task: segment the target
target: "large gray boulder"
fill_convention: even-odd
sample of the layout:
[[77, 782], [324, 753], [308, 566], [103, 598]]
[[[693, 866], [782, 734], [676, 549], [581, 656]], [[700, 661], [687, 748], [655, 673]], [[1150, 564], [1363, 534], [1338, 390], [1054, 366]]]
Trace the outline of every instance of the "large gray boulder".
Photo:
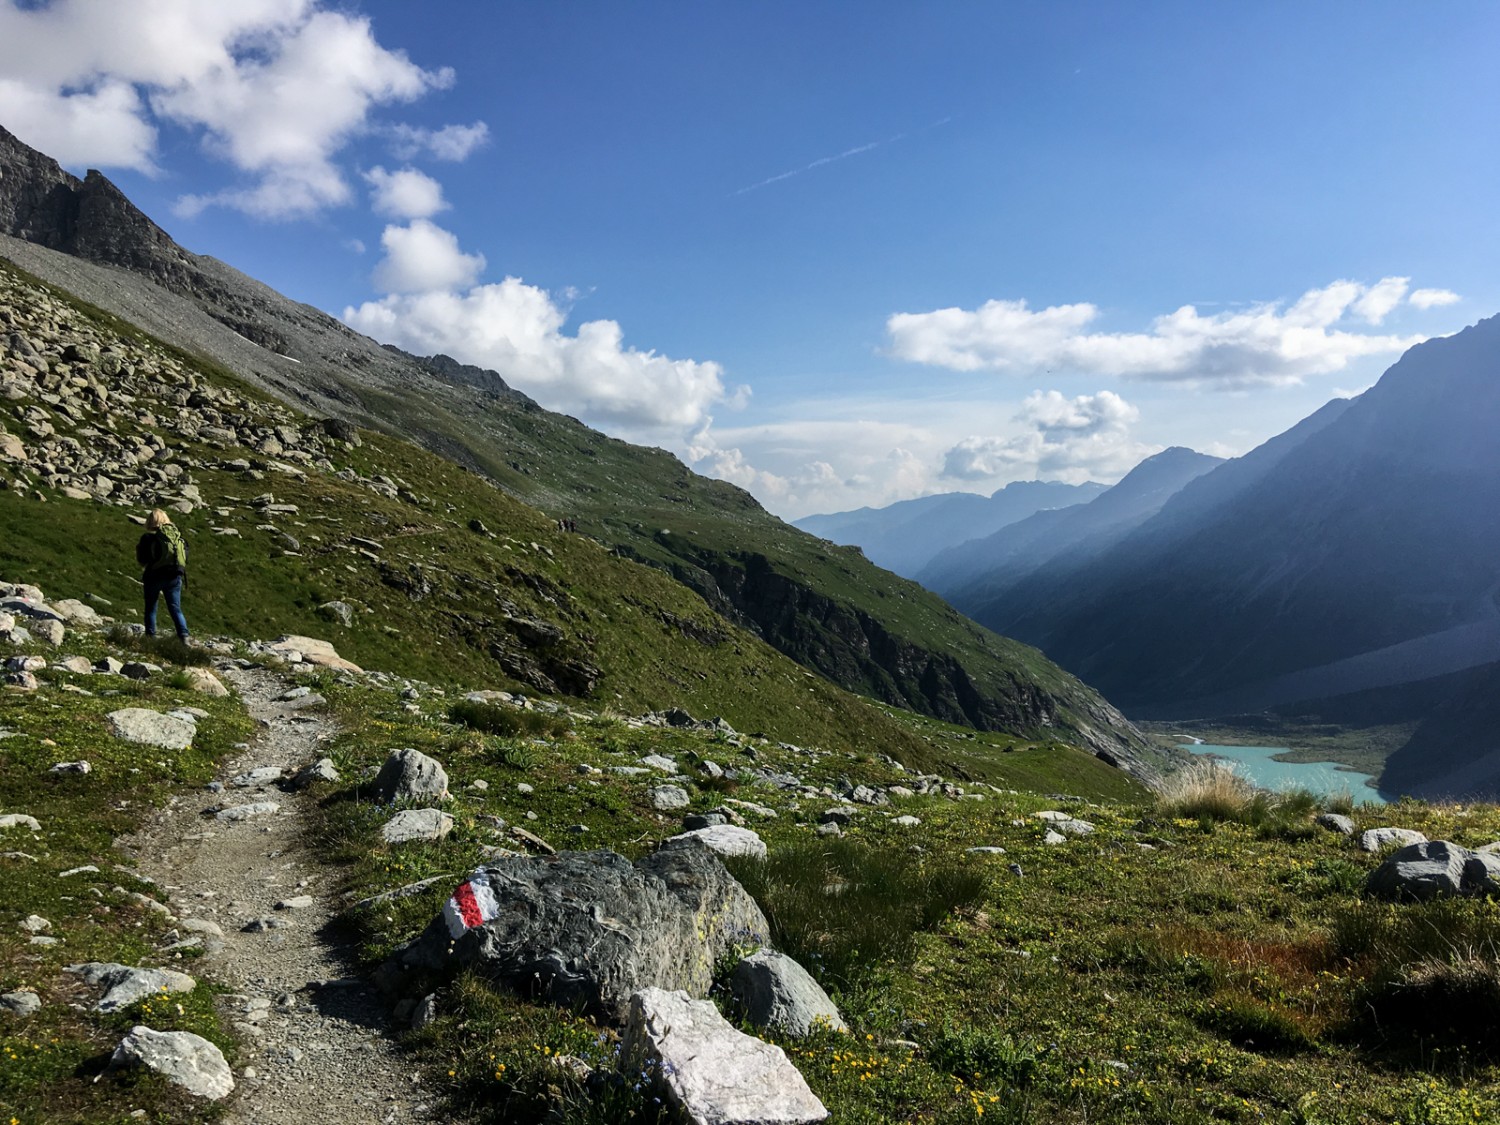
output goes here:
[[443, 767], [434, 759], [414, 749], [407, 748], [392, 751], [380, 770], [373, 784], [376, 799], [383, 804], [405, 799], [447, 799], [449, 780]]
[[823, 989], [799, 963], [785, 954], [767, 948], [763, 948], [739, 962], [733, 973], [730, 986], [735, 1002], [752, 1025], [799, 1037], [807, 1036], [816, 1024], [822, 1023], [841, 1032], [848, 1029], [836, 1006]]
[[204, 1038], [190, 1032], [159, 1032], [143, 1025], [136, 1025], [115, 1049], [110, 1061], [110, 1067], [145, 1066], [195, 1095], [216, 1101], [228, 1096], [234, 1087], [231, 1071], [220, 1049]]
[[1370, 874], [1366, 883], [1366, 893], [1387, 900], [1425, 900], [1443, 897], [1489, 895], [1500, 893], [1500, 856], [1472, 851], [1447, 841], [1432, 841], [1411, 844], [1395, 852]]
[[550, 856], [517, 856], [498, 858], [472, 873], [422, 935], [396, 954], [384, 975], [391, 982], [412, 971], [445, 976], [467, 968], [514, 989], [584, 1010], [616, 1024], [624, 1022], [631, 996], [644, 987], [679, 989], [699, 997], [708, 994], [716, 962], [741, 945], [766, 943], [769, 927], [758, 906], [712, 854], [702, 848], [668, 848], [633, 863], [613, 851], [566, 851]]
[[175, 750], [185, 749], [190, 745], [197, 731], [194, 724], [180, 717], [142, 708], [127, 708], [111, 712], [107, 717], [110, 734], [127, 741]]
[[645, 1070], [655, 1075], [669, 1102], [693, 1125], [809, 1125], [826, 1120], [828, 1112], [781, 1049], [734, 1029], [709, 1000], [694, 1000], [684, 992], [647, 988], [632, 996], [622, 1055], [632, 1071]]

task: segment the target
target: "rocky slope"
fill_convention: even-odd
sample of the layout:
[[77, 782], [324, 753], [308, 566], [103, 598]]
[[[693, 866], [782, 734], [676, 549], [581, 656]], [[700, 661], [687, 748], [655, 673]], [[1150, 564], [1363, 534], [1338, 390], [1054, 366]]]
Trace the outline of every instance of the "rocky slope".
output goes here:
[[[973, 627], [937, 598], [872, 566], [855, 552], [839, 552], [767, 515], [743, 490], [693, 474], [668, 454], [617, 442], [512, 392], [501, 375], [469, 369], [438, 356], [424, 361], [378, 345], [317, 310], [294, 303], [219, 262], [182, 251], [97, 172], [81, 182], [0, 129], [0, 232], [0, 255], [192, 353], [207, 356], [242, 379], [304, 409], [396, 433], [475, 471], [544, 512], [576, 519], [585, 533], [641, 561], [685, 577], [713, 604], [781, 650], [847, 687], [925, 714], [984, 726], [1020, 718], [1028, 731], [1057, 730], [1149, 771], [1154, 752], [1112, 707], [1031, 649]], [[797, 589], [771, 610], [759, 600], [761, 574]], [[960, 684], [949, 684], [954, 668], [963, 670]]]

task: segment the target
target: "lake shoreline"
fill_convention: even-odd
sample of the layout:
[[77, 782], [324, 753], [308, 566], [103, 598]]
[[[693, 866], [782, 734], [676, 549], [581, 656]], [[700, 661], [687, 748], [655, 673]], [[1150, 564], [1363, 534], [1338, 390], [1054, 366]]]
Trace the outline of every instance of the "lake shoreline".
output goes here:
[[1375, 776], [1347, 764], [1335, 761], [1303, 762], [1286, 759], [1290, 748], [1282, 747], [1217, 744], [1201, 742], [1180, 742], [1178, 747], [1197, 757], [1231, 762], [1236, 770], [1257, 786], [1276, 792], [1302, 788], [1326, 798], [1349, 794], [1355, 803], [1381, 805], [1389, 803], [1394, 798], [1383, 793], [1373, 784]]

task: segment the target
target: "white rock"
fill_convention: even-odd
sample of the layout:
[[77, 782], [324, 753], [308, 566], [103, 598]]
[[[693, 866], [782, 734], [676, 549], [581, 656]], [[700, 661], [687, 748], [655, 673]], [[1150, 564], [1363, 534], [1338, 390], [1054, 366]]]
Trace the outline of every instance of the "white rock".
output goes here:
[[35, 992], [25, 989], [16, 991], [0, 994], [0, 1011], [8, 1012], [18, 1017], [28, 1017], [40, 1009], [42, 1005], [40, 998]]
[[196, 980], [186, 974], [170, 970], [136, 968], [116, 963], [89, 962], [68, 967], [68, 971], [79, 974], [88, 984], [106, 989], [104, 997], [95, 1005], [95, 1010], [102, 1012], [118, 1011], [161, 991], [171, 993], [192, 991], [196, 986]]
[[915, 827], [921, 825], [921, 820], [915, 816], [909, 815], [902, 815], [893, 819], [892, 823], [899, 826], [908, 827]]
[[0, 830], [12, 828], [21, 828], [34, 832], [38, 832], [42, 829], [38, 820], [26, 814], [5, 814], [0, 816]]
[[268, 647], [272, 650], [284, 654], [298, 653], [303, 661], [344, 671], [362, 672], [359, 666], [339, 656], [331, 642], [298, 635], [284, 635]]
[[256, 802], [222, 809], [216, 814], [216, 819], [225, 822], [238, 822], [265, 815], [275, 815], [279, 810], [279, 804], [272, 802]]
[[399, 812], [381, 828], [382, 839], [388, 844], [397, 844], [415, 841], [433, 841], [443, 838], [451, 831], [454, 822], [452, 816], [437, 809], [416, 809]]
[[767, 848], [763, 839], [754, 830], [727, 824], [697, 829], [670, 837], [667, 844], [684, 843], [701, 845], [720, 855], [729, 856], [747, 856], [758, 859], [766, 858]]
[[234, 787], [242, 788], [263, 787], [280, 779], [282, 772], [280, 767], [269, 766], [256, 768], [236, 776], [231, 782]]
[[710, 1001], [694, 1001], [684, 992], [649, 988], [632, 996], [623, 1052], [631, 1067], [646, 1066], [655, 1072], [669, 1099], [694, 1125], [809, 1125], [826, 1120], [828, 1113], [781, 1049], [734, 1029]]
[[341, 780], [333, 759], [325, 757], [301, 769], [292, 780], [293, 788], [302, 789], [319, 782], [335, 783]]
[[168, 749], [181, 750], [190, 746], [197, 730], [194, 724], [179, 717], [141, 708], [127, 708], [110, 713], [107, 717], [110, 731], [114, 736], [129, 741]]
[[669, 811], [683, 808], [690, 804], [690, 798], [687, 792], [679, 786], [673, 785], [661, 785], [648, 790], [648, 798], [653, 808], [659, 811]]
[[188, 667], [184, 672], [188, 688], [193, 691], [213, 697], [225, 697], [229, 695], [229, 691], [221, 681], [209, 670], [198, 667]]
[[1406, 846], [1412, 844], [1428, 842], [1426, 836], [1418, 831], [1393, 827], [1382, 827], [1367, 830], [1359, 836], [1359, 849], [1368, 852], [1377, 852], [1392, 846]]
[[111, 1058], [111, 1067], [142, 1065], [161, 1074], [170, 1081], [196, 1095], [213, 1101], [229, 1096], [234, 1087], [232, 1075], [221, 1051], [206, 1039], [188, 1032], [160, 1032], [138, 1024], [117, 1047]]

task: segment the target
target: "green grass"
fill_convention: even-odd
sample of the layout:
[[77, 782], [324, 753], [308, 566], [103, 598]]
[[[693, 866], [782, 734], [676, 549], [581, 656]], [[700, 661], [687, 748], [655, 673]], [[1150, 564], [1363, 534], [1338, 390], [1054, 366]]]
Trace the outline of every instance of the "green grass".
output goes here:
[[[816, 816], [831, 801], [801, 800], [767, 786], [740, 784], [734, 795], [776, 808], [776, 820], [751, 820], [771, 848], [768, 865], [737, 869], [766, 909], [779, 940], [828, 986], [853, 1031], [781, 1042], [840, 1125], [894, 1121], [1194, 1124], [1201, 1122], [1466, 1123], [1500, 1114], [1500, 1068], [1483, 1050], [1414, 1022], [1370, 1034], [1370, 1004], [1388, 975], [1484, 999], [1483, 980], [1461, 957], [1441, 984], [1424, 967], [1446, 947], [1415, 941], [1420, 933], [1448, 933], [1491, 966], [1496, 903], [1459, 903], [1440, 916], [1361, 900], [1360, 889], [1377, 860], [1333, 832], [1296, 830], [1316, 809], [1294, 799], [1272, 820], [1165, 816], [1138, 792], [1078, 802], [984, 789], [984, 801], [915, 798], [861, 814], [842, 841], [815, 837]], [[455, 727], [439, 699], [411, 715], [390, 695], [333, 685], [331, 701], [349, 729], [338, 749], [352, 772], [375, 765], [388, 745], [429, 747], [448, 764], [459, 828], [441, 844], [383, 851], [367, 844], [384, 811], [329, 803], [330, 822], [342, 825], [350, 892], [365, 895], [439, 872], [458, 877], [506, 833], [488, 826], [491, 815], [525, 826], [558, 846], [609, 846], [635, 857], [678, 829], [678, 819], [654, 813], [645, 796], [654, 779], [580, 774], [577, 766], [629, 764], [648, 752], [733, 766], [748, 760], [737, 746], [706, 733], [647, 728], [582, 716], [566, 738], [516, 740]], [[548, 1051], [608, 1064], [615, 1042], [611, 1030], [460, 978], [444, 993], [448, 1016], [408, 1040], [443, 1089], [450, 1111], [482, 1121], [599, 1121], [590, 1100], [600, 1088], [560, 1077]], [[887, 786], [909, 779], [879, 758], [817, 747], [804, 754], [751, 740], [757, 763], [822, 786], [846, 777]], [[1474, 847], [1500, 836], [1500, 809], [1412, 804], [1352, 812], [1359, 828], [1394, 822]], [[451, 888], [445, 883], [358, 921], [365, 951], [375, 961], [426, 926]], [[1055, 807], [1093, 822], [1097, 832], [1059, 847], [1044, 846], [1038, 810]], [[533, 755], [524, 773], [496, 761], [496, 744], [523, 743]], [[693, 785], [691, 812], [718, 805], [723, 793]], [[651, 1111], [633, 1092], [610, 1112]], [[1005, 847], [1000, 858], [967, 855], [978, 844]], [[914, 814], [920, 826], [901, 829], [886, 816]]]
[[986, 888], [985, 873], [974, 865], [943, 859], [933, 860], [912, 852], [875, 848], [859, 839], [812, 840], [780, 848], [766, 861], [735, 859], [726, 865], [760, 905], [769, 922], [773, 945], [800, 962], [827, 988], [846, 987], [876, 975], [883, 966], [908, 964], [915, 950], [917, 933], [934, 928], [956, 910], [969, 908], [982, 899]]
[[[157, 1078], [122, 1074], [97, 1083], [90, 1081], [133, 1019], [145, 1011], [103, 1017], [71, 1004], [86, 998], [64, 966], [89, 960], [159, 964], [158, 948], [169, 923], [128, 896], [160, 897], [156, 888], [134, 876], [128, 855], [114, 848], [114, 840], [137, 829], [172, 795], [207, 782], [233, 744], [247, 737], [251, 727], [237, 698], [209, 698], [174, 687], [166, 675], [140, 683], [120, 677], [81, 675], [48, 670], [38, 693], [0, 692], [0, 729], [12, 735], [0, 741], [0, 812], [23, 812], [39, 820], [42, 831], [0, 830], [0, 850], [23, 852], [35, 860], [0, 858], [5, 901], [0, 906], [0, 992], [29, 987], [43, 997], [43, 1009], [24, 1023], [0, 1018], [0, 1106], [25, 1122], [73, 1123], [124, 1122], [136, 1106], [156, 1106], [164, 1119], [197, 1120], [213, 1115]], [[116, 739], [108, 734], [104, 716], [111, 710], [136, 706], [165, 710], [186, 704], [209, 711], [190, 749], [169, 752]], [[211, 984], [204, 982], [149, 1014], [159, 1030], [193, 1030], [234, 1054], [235, 1043], [217, 1024]], [[130, 655], [96, 634], [74, 632], [65, 639], [65, 651], [96, 658], [107, 653]], [[48, 919], [60, 944], [47, 948], [30, 945], [17, 923], [32, 913]], [[51, 773], [52, 764], [83, 759], [92, 765], [89, 774]], [[60, 873], [92, 865], [99, 869], [65, 877]], [[64, 684], [83, 688], [93, 696], [63, 691]]]

